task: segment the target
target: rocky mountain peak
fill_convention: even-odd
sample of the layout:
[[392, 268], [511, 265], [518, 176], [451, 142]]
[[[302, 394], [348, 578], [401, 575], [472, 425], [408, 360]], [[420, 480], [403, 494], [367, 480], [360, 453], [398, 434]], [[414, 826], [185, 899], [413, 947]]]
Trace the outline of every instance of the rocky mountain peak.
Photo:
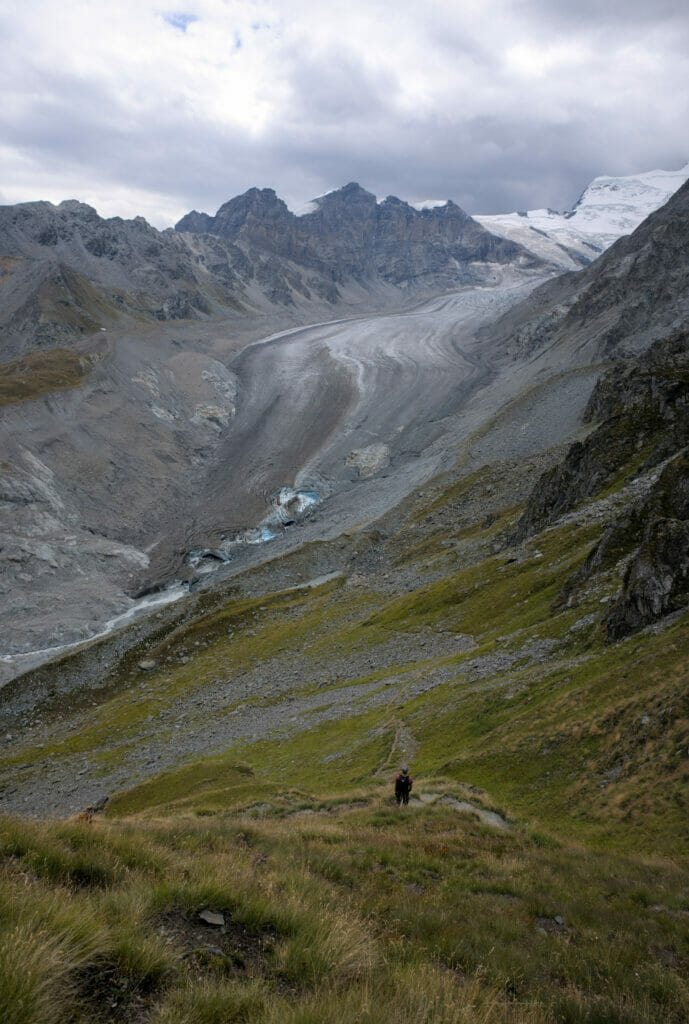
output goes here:
[[269, 213], [288, 211], [285, 203], [277, 195], [273, 189], [252, 187], [242, 194], [229, 200], [220, 207], [216, 214], [216, 218], [224, 220], [239, 214], [255, 213], [264, 215]]
[[174, 226], [175, 231], [201, 234], [209, 232], [209, 227], [212, 223], [214, 218], [206, 213], [192, 210], [180, 219]]
[[265, 225], [285, 225], [294, 219], [284, 202], [278, 197], [273, 189], [267, 188], [261, 189], [254, 187], [242, 194], [229, 200], [220, 207], [214, 218], [194, 211], [177, 223], [176, 230], [196, 231], [199, 227], [204, 232], [214, 234], [232, 241], [237, 239], [243, 234], [248, 236], [247, 240], [251, 242], [256, 226], [261, 225], [261, 234]]
[[55, 207], [61, 214], [85, 216], [91, 218], [98, 217], [97, 210], [90, 205], [75, 199], [68, 199], [62, 201]]
[[312, 201], [307, 211], [299, 215], [293, 214], [272, 189], [253, 188], [223, 204], [214, 217], [193, 211], [177, 223], [176, 230], [209, 233], [267, 254], [287, 258], [338, 282], [351, 278], [362, 282], [379, 278], [396, 285], [422, 282], [431, 276], [443, 287], [458, 283], [469, 283], [469, 263], [500, 263], [519, 262], [520, 267], [540, 267], [540, 261], [530, 256], [520, 247], [491, 235], [451, 200], [437, 208], [418, 210], [396, 196], [389, 196], [381, 203], [357, 182], [349, 183]]
[[363, 188], [356, 182], [350, 182], [340, 188], [330, 192], [315, 200], [320, 211], [331, 207], [339, 207], [344, 205], [351, 208], [374, 208], [377, 204], [376, 196]]

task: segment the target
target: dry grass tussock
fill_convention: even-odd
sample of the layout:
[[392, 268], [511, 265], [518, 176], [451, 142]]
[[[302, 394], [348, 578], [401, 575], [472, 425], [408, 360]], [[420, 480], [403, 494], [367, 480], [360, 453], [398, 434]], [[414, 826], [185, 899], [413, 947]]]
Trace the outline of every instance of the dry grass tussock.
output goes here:
[[90, 963], [96, 963], [107, 951], [107, 934], [93, 909], [80, 904], [70, 905], [68, 892], [62, 891], [52, 894], [40, 891], [23, 891], [3, 886], [0, 892], [1, 919], [0, 930], [0, 1019], [5, 1024], [39, 1024], [58, 1019], [76, 996], [79, 972]]
[[[149, 1024], [314, 1024], [334, 1020], [364, 1024], [593, 1024], [685, 1024], [689, 993], [684, 972], [689, 960], [687, 880], [669, 862], [595, 853], [567, 840], [556, 841], [516, 826], [509, 832], [492, 830], [442, 804], [403, 813], [372, 794], [369, 802], [342, 813], [256, 819], [234, 814], [152, 823], [41, 824], [0, 819], [0, 1021], [9, 1024], [99, 1024], [103, 1021]], [[224, 928], [203, 924], [201, 910], [223, 914]]]

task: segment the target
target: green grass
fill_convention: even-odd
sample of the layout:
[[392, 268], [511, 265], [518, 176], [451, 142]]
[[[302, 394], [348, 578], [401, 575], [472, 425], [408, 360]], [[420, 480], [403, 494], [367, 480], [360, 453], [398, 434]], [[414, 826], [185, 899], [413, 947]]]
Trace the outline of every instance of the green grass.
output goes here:
[[[686, 1020], [689, 892], [685, 870], [657, 857], [593, 851], [569, 841], [554, 842], [522, 826], [500, 833], [440, 805], [401, 812], [391, 805], [386, 791], [374, 786], [358, 806], [337, 810], [336, 803], [306, 815], [253, 817], [225, 813], [213, 818], [62, 825], [59, 850], [65, 864], [62, 887], [50, 888], [55, 876], [34, 853], [43, 849], [55, 826], [1, 821], [0, 901], [7, 912], [0, 919], [0, 1006], [9, 1024], [95, 1021], [104, 992], [123, 1021], [143, 1011], [156, 1021], [371, 1020], [396, 1021], [551, 1021], [680, 1022]], [[107, 874], [96, 883], [70, 877], [68, 850], [76, 848]], [[202, 926], [197, 913], [209, 908], [224, 915], [228, 931]]]
[[[195, 617], [157, 635], [122, 659], [102, 693], [74, 699], [74, 713], [97, 695], [98, 702], [75, 729], [67, 706], [44, 745], [15, 751], [2, 762], [6, 773], [23, 764], [87, 755], [105, 771], [137, 751], [152, 729], [171, 728], [154, 718], [211, 685], [299, 666], [288, 695], [318, 697], [308, 717], [287, 713], [279, 730], [258, 741], [236, 742], [221, 754], [179, 764], [111, 798], [105, 820], [59, 824], [0, 819], [0, 1018], [14, 1024], [76, 1024], [104, 1020], [179, 1024], [236, 1021], [497, 1024], [682, 1024], [687, 1020], [689, 948], [689, 701], [686, 684], [689, 615], [609, 646], [601, 618], [620, 578], [618, 565], [584, 583], [575, 608], [557, 604], [564, 581], [582, 564], [606, 523], [559, 525], [535, 537], [514, 561], [507, 552], [484, 554], [517, 513], [508, 508], [489, 526], [469, 518], [453, 526], [447, 509], [483, 483], [481, 474], [433, 493], [432, 509], [445, 516], [432, 539], [405, 551], [403, 541], [416, 507], [387, 550], [419, 579], [414, 589], [394, 595], [336, 580], [314, 589], [244, 598], [235, 592], [203, 598]], [[442, 794], [503, 814], [511, 828], [498, 831], [442, 802], [397, 811], [389, 786], [403, 752], [417, 781], [416, 792]], [[317, 720], [350, 684], [363, 687], [346, 716]], [[197, 914], [205, 908], [224, 913], [228, 931], [203, 930]], [[451, 634], [472, 638], [470, 650], [438, 646]], [[474, 554], [458, 569], [447, 540]], [[156, 658], [157, 669], [143, 675], [135, 666], [142, 656]], [[423, 585], [423, 571], [431, 562], [446, 575]], [[257, 706], [280, 707], [281, 693], [254, 699]], [[383, 667], [368, 657], [379, 648], [391, 653]], [[232, 713], [240, 696], [213, 714]]]
[[[550, 609], [561, 587], [564, 574], [580, 561], [600, 532], [599, 526], [554, 529], [542, 536], [533, 548], [533, 555], [523, 562], [508, 563], [504, 553], [488, 558], [390, 602], [369, 617], [364, 626], [379, 634], [384, 631], [391, 633], [436, 624], [470, 634], [480, 633], [484, 640], [500, 633], [510, 633], [539, 625], [549, 628]], [[559, 632], [563, 620], [554, 628]]]
[[169, 812], [173, 807], [178, 810], [187, 806], [207, 808], [211, 804], [226, 807], [230, 796], [234, 800], [241, 800], [246, 792], [251, 800], [261, 794], [253, 779], [253, 770], [246, 766], [229, 763], [223, 758], [207, 758], [152, 778], [114, 797], [108, 809], [109, 816], [126, 816], [152, 807], [158, 814], [162, 808]]
[[78, 386], [90, 372], [94, 364], [94, 359], [63, 348], [55, 348], [45, 351], [28, 354], [18, 359], [0, 365], [0, 407], [30, 400], [52, 392], [70, 389]]

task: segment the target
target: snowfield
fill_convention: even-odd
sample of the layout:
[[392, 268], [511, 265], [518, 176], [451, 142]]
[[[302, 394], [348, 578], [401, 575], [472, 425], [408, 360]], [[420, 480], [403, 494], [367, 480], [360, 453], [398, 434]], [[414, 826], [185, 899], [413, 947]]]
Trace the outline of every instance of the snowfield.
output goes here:
[[662, 206], [689, 177], [689, 163], [678, 170], [672, 171], [655, 170], [636, 175], [622, 177], [602, 176], [595, 178], [585, 190], [571, 211], [562, 213], [549, 209], [543, 209], [494, 215], [475, 215], [474, 219], [493, 233], [519, 243], [543, 258], [548, 259], [565, 269], [575, 269], [594, 259], [622, 235], [630, 234], [652, 212]]

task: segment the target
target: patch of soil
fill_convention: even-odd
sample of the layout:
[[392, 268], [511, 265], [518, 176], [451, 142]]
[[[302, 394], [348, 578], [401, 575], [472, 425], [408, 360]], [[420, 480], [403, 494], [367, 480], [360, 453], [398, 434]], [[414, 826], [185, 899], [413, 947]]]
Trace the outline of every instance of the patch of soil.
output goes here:
[[99, 965], [93, 965], [80, 971], [76, 980], [76, 989], [77, 997], [82, 1006], [88, 1009], [90, 1021], [94, 1024], [148, 1024], [156, 995], [156, 985], [149, 983], [137, 983], [125, 975], [118, 966], [106, 962]]
[[561, 917], [550, 918], [546, 917], [537, 917], [537, 929], [540, 934], [548, 936], [559, 935], [567, 937], [572, 934], [572, 929], [567, 926]]
[[676, 969], [681, 967], [682, 963], [675, 950], [668, 948], [663, 948], [655, 946], [651, 946], [651, 951], [662, 965], [667, 968]]
[[206, 924], [197, 913], [176, 909], [171, 909], [158, 915], [154, 921], [154, 926], [159, 936], [182, 950], [182, 954], [189, 966], [198, 971], [216, 970], [222, 973], [244, 976], [264, 976], [272, 972], [272, 954], [279, 936], [273, 928], [265, 928], [260, 931], [249, 930], [239, 922], [232, 919], [228, 913], [224, 914], [225, 923], [221, 926]]

